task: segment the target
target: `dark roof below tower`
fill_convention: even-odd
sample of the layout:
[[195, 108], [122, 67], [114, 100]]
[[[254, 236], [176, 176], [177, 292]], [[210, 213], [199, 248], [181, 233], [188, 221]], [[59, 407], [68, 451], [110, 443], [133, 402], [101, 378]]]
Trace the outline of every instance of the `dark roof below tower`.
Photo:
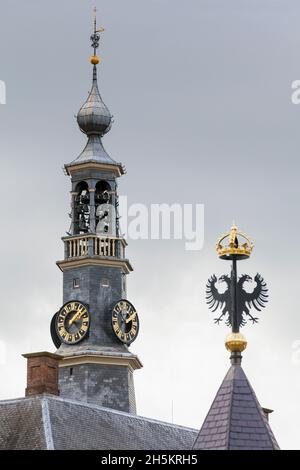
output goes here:
[[40, 395], [34, 397], [3, 401], [0, 402], [0, 450], [7, 449], [15, 450], [30, 449], [55, 449], [60, 450], [71, 449], [82, 450], [86, 449], [103, 450], [186, 450], [191, 449], [198, 432], [192, 429], [125, 413], [94, 405], [49, 395]]
[[224, 450], [272, 450], [279, 449], [278, 444], [272, 432], [268, 422], [252, 388], [241, 366], [239, 365], [232, 365], [223, 381], [194, 444], [193, 449]]

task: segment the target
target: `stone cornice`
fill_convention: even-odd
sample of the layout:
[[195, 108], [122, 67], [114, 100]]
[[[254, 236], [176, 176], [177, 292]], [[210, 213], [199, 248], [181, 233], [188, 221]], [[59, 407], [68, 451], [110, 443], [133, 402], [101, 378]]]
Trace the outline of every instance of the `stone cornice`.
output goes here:
[[117, 267], [121, 268], [125, 274], [129, 274], [133, 269], [128, 259], [109, 258], [109, 257], [104, 258], [90, 257], [84, 257], [86, 258], [81, 258], [66, 260], [57, 261], [56, 263], [62, 272], [67, 269], [85, 266], [92, 266], [99, 265], [111, 267]]
[[129, 368], [133, 372], [134, 370], [141, 369], [143, 366], [141, 362], [138, 357], [134, 355], [130, 356], [117, 355], [97, 355], [93, 354], [89, 355], [85, 354], [83, 355], [67, 356], [63, 356], [59, 363], [59, 367], [71, 367], [76, 365], [87, 364], [94, 364], [109, 365], [124, 366]]
[[66, 164], [65, 167], [67, 174], [72, 176], [72, 173], [76, 172], [83, 169], [90, 169], [107, 170], [112, 172], [118, 177], [122, 176], [124, 174], [124, 170], [121, 164], [111, 164], [95, 162], [89, 161], [91, 162], [83, 162], [75, 164], [70, 165]]

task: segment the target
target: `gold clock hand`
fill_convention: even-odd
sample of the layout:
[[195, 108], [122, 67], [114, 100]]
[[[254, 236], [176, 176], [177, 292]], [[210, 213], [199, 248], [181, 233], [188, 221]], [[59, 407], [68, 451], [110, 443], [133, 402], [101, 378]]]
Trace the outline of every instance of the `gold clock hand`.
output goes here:
[[79, 320], [85, 313], [85, 311], [79, 311], [72, 317], [71, 321], [73, 322], [71, 324], [75, 321]]
[[137, 313], [138, 312], [134, 312], [129, 318], [127, 318], [125, 322], [126, 322], [126, 324], [133, 320], [135, 317]]
[[69, 326], [71, 326], [74, 322], [75, 321], [80, 318], [80, 313], [78, 312], [76, 312], [70, 320], [69, 322]]

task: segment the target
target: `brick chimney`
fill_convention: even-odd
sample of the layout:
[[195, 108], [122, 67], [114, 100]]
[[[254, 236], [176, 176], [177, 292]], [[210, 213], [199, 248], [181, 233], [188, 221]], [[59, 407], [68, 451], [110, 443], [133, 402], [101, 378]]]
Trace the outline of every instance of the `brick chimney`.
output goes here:
[[24, 354], [23, 357], [27, 359], [27, 386], [25, 392], [26, 397], [46, 393], [55, 395], [59, 395], [58, 382], [58, 363], [62, 356], [48, 352], [37, 352]]

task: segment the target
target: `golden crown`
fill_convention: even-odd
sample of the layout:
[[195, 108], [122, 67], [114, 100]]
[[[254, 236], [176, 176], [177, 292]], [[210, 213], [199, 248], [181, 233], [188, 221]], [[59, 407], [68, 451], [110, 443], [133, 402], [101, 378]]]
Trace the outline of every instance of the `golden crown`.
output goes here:
[[233, 255], [238, 259], [248, 258], [251, 254], [254, 244], [246, 234], [238, 230], [234, 223], [229, 233], [227, 233], [219, 238], [216, 244], [216, 249], [220, 258], [223, 259], [232, 259]]

